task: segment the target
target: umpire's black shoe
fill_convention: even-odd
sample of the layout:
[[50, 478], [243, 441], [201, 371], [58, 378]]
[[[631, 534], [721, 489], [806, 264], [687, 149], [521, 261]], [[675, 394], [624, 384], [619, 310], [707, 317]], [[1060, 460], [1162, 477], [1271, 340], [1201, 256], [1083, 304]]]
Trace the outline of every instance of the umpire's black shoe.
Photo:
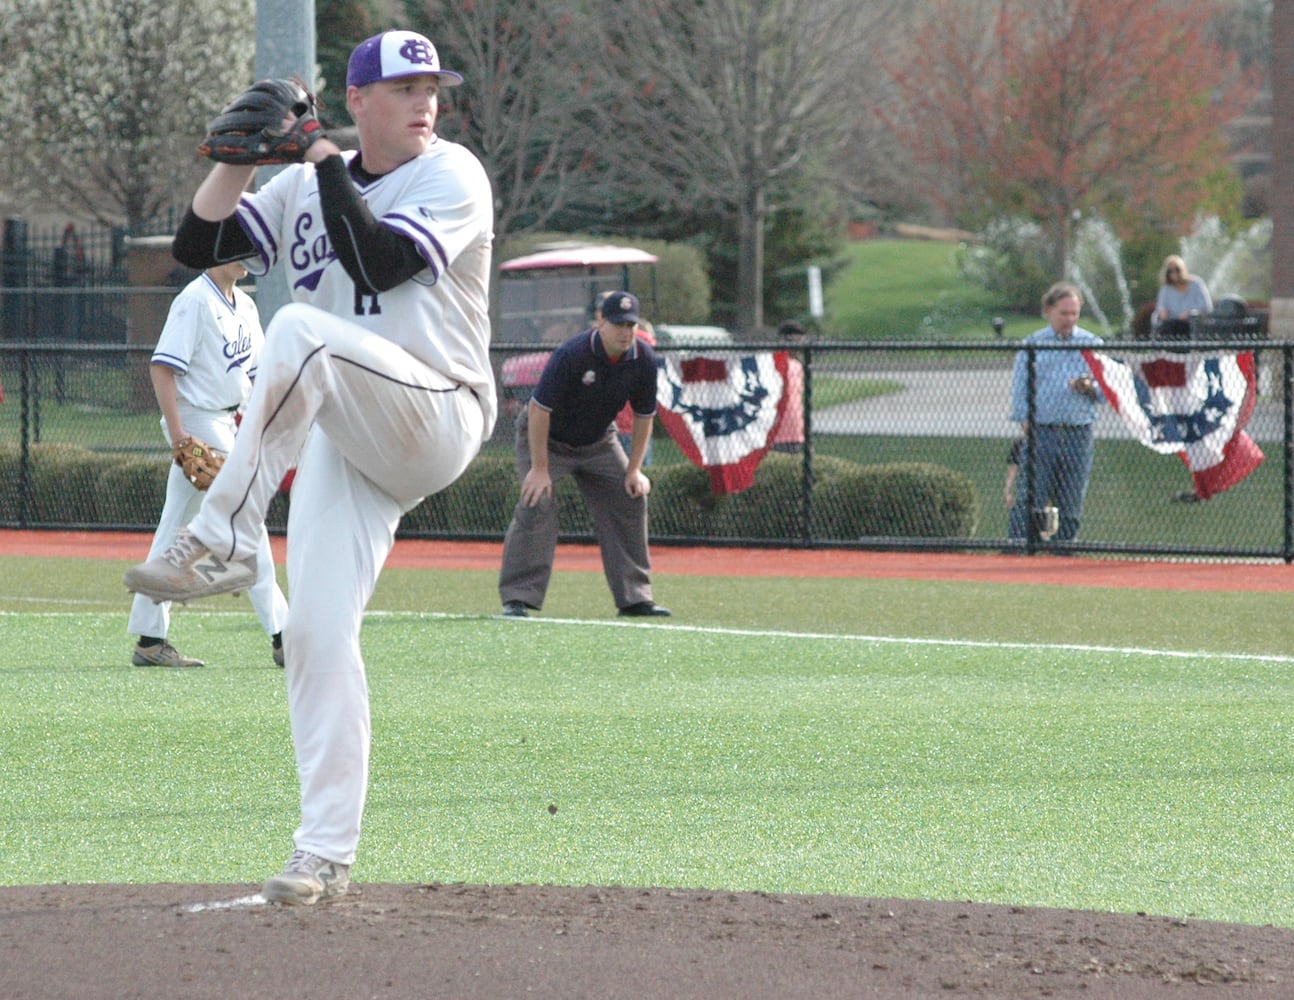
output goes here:
[[523, 618], [528, 617], [528, 609], [526, 604], [520, 601], [508, 601], [503, 604], [502, 611], [502, 615], [506, 617]]
[[619, 609], [618, 614], [621, 617], [671, 617], [671, 610], [650, 601], [644, 601], [628, 605]]

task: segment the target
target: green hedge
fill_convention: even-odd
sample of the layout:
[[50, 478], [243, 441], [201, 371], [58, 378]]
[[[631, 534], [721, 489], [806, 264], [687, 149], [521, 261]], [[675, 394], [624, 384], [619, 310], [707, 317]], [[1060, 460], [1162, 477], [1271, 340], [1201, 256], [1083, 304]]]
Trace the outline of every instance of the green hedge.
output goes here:
[[[818, 541], [853, 541], [870, 538], [956, 538], [974, 535], [979, 508], [974, 486], [967, 476], [936, 464], [912, 462], [865, 466], [834, 456], [817, 456], [813, 463], [812, 537]], [[757, 469], [753, 486], [741, 493], [713, 496], [707, 472], [685, 462], [648, 468], [653, 485], [650, 502], [652, 536], [683, 539], [741, 539], [796, 542], [804, 538], [803, 467], [800, 456], [770, 452]], [[152, 528], [164, 501], [168, 465], [163, 457], [96, 453], [75, 445], [39, 444], [31, 447], [32, 506], [29, 522], [43, 526], [82, 524]], [[457, 482], [408, 513], [401, 522], [402, 534], [498, 536], [505, 531], [520, 493], [513, 455], [480, 455]], [[18, 523], [20, 452], [14, 445], [0, 445], [0, 522]], [[559, 523], [565, 536], [590, 536], [593, 527], [574, 480], [568, 477], [558, 484]], [[266, 517], [272, 531], [287, 526], [288, 499], [279, 494]]]
[[936, 538], [970, 537], [974, 535], [978, 519], [978, 501], [972, 480], [966, 475], [935, 464], [918, 462], [905, 462], [885, 465], [857, 466], [837, 480], [826, 484], [815, 494], [816, 530], [820, 536], [837, 540], [849, 540], [869, 537]]
[[132, 457], [111, 462], [102, 470], [96, 482], [96, 502], [100, 521], [105, 524], [122, 525], [146, 525], [155, 524], [160, 514], [165, 497], [169, 466], [161, 457]]
[[[29, 517], [33, 522], [57, 524], [99, 524], [95, 498], [95, 483], [105, 464], [92, 452], [73, 444], [35, 444], [29, 450], [29, 473], [32, 486]], [[17, 445], [0, 445], [0, 518], [7, 522], [17, 521], [20, 513], [21, 451]]]
[[[956, 538], [973, 536], [978, 518], [978, 500], [971, 478], [942, 466], [917, 462], [867, 466], [836, 457], [820, 456], [814, 460], [813, 535], [817, 540], [852, 541], [872, 537]], [[709, 474], [688, 462], [651, 467], [650, 526], [654, 537], [776, 540], [797, 541], [803, 538], [803, 464], [799, 456], [770, 452], [757, 468], [753, 487], [742, 492], [717, 497], [711, 492]], [[520, 493], [513, 457], [504, 455], [482, 455], [456, 483], [406, 515], [400, 529], [410, 533], [498, 534], [505, 530]], [[590, 535], [593, 528], [574, 480], [567, 476], [557, 486], [560, 529], [564, 535]]]
[[[164, 454], [145, 456], [93, 451], [76, 445], [36, 443], [29, 447], [29, 472], [31, 480], [31, 508], [28, 512], [29, 523], [45, 527], [72, 525], [99, 525], [150, 530], [159, 518], [165, 497], [169, 460]], [[20, 516], [21, 451], [17, 445], [0, 444], [0, 523], [17, 524]], [[286, 527], [288, 500], [279, 494], [272, 503], [266, 520], [272, 531]]]
[[495, 533], [505, 530], [520, 494], [513, 456], [483, 455], [477, 458], [451, 487], [426, 499], [416, 508], [406, 514], [401, 523], [401, 531], [412, 533], [436, 533], [459, 532], [469, 534]]
[[[865, 465], [830, 456], [818, 456], [813, 460], [812, 535], [818, 541], [852, 541], [872, 537], [916, 537], [937, 538], [970, 537], [978, 519], [978, 502], [972, 480], [960, 473], [928, 463]], [[800, 540], [805, 536], [802, 457], [770, 452], [757, 468], [753, 486], [743, 492], [715, 497], [711, 492], [708, 473], [688, 463], [652, 470], [651, 534], [661, 536]]]

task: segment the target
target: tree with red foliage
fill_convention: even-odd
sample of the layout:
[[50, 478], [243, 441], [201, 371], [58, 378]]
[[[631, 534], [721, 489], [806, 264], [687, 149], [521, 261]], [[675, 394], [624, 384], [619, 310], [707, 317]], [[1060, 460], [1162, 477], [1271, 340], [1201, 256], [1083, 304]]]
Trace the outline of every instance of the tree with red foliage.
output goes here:
[[995, 216], [1020, 215], [1039, 221], [1050, 231], [1058, 275], [1071, 247], [1073, 224], [1083, 214], [1096, 214], [1113, 221], [1148, 218], [1184, 230], [1205, 206], [1218, 171], [1227, 169], [1224, 126], [1242, 112], [1257, 90], [1256, 76], [1239, 71], [1235, 58], [1212, 43], [1209, 30], [1219, 9], [1214, 0], [1005, 0], [977, 5], [961, 0], [933, 0], [906, 53], [886, 66], [895, 99], [881, 113], [925, 170], [928, 192], [964, 224], [977, 225]]

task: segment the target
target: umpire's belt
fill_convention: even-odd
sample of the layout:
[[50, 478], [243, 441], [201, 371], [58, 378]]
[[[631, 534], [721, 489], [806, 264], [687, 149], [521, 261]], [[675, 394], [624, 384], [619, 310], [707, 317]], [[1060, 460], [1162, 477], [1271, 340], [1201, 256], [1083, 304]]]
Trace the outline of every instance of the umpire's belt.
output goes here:
[[1071, 430], [1076, 430], [1089, 428], [1091, 424], [1068, 424], [1050, 423], [1048, 424], [1040, 424], [1037, 426], [1050, 429]]

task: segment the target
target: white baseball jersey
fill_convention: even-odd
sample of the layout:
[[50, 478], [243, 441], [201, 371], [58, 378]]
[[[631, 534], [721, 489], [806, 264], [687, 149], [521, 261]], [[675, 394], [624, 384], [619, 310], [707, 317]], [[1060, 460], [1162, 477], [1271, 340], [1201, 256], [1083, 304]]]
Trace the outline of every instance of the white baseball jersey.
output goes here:
[[[412, 239], [427, 264], [425, 271], [381, 294], [362, 294], [335, 255], [324, 225], [314, 165], [306, 164], [281, 171], [258, 191], [242, 196], [237, 219], [256, 246], [260, 259], [246, 262], [260, 274], [281, 260], [293, 298], [350, 320], [395, 343], [438, 372], [474, 390], [481, 402], [488, 430], [494, 424], [497, 406], [489, 349], [488, 291], [493, 221], [493, 198], [487, 175], [475, 156], [461, 145], [437, 137], [422, 155], [358, 188], [362, 197], [380, 223]], [[357, 153], [343, 152], [348, 165]]]
[[182, 376], [176, 379], [177, 397], [193, 407], [205, 410], [225, 410], [242, 406], [249, 396], [264, 336], [255, 305], [246, 293], [235, 286], [231, 303], [208, 274], [204, 273], [183, 288], [173, 302], [151, 359], [151, 363], [166, 364]]

